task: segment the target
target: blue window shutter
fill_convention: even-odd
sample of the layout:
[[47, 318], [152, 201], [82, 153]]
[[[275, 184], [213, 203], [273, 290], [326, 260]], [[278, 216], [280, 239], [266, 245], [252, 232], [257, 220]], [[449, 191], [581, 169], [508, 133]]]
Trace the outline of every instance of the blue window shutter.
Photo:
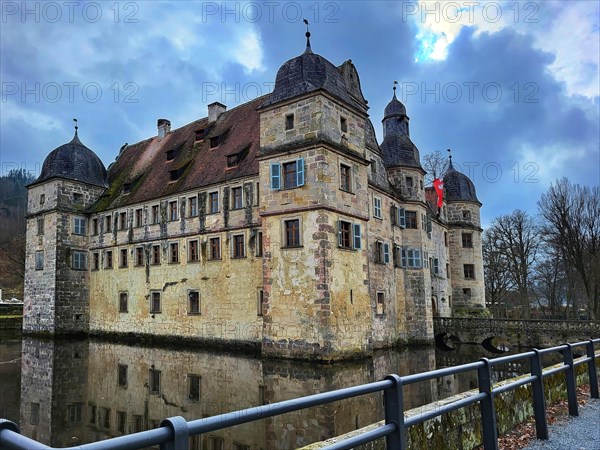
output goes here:
[[361, 249], [361, 225], [359, 224], [354, 224], [353, 227], [353, 243], [354, 249]]
[[405, 209], [403, 208], [399, 208], [397, 209], [398, 213], [398, 224], [401, 228], [405, 228], [406, 226], [406, 222]]
[[279, 190], [280, 188], [280, 164], [278, 163], [271, 163], [270, 169], [271, 171], [271, 189], [274, 190]]
[[419, 250], [414, 250], [414, 253], [415, 267], [420, 268], [421, 266], [421, 251]]
[[384, 243], [384, 263], [388, 264], [390, 260], [389, 249], [389, 245], [388, 243]]
[[303, 186], [305, 182], [304, 167], [304, 159], [300, 157], [297, 161], [297, 185], [299, 186]]

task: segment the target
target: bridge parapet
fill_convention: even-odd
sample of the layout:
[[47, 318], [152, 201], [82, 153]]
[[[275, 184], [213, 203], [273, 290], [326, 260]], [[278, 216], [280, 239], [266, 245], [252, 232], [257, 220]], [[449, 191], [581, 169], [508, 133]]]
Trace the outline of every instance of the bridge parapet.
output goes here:
[[530, 319], [493, 319], [471, 318], [447, 318], [435, 317], [434, 322], [434, 332], [436, 336], [445, 333], [455, 336], [463, 343], [475, 343], [479, 344], [491, 337], [499, 337], [504, 338], [514, 346], [526, 346], [530, 347], [556, 345], [569, 341], [596, 338], [600, 336], [600, 321], [574, 321]]

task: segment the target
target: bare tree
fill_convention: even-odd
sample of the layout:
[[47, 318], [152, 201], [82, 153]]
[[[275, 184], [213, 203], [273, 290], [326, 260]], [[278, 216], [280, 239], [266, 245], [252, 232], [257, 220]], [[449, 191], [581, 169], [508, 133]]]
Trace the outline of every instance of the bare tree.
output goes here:
[[428, 186], [432, 185], [434, 179], [443, 177], [448, 168], [449, 163], [447, 157], [439, 151], [436, 151], [431, 153], [425, 154], [423, 157], [423, 167], [427, 173], [425, 177], [425, 185]]
[[511, 279], [507, 271], [508, 264], [505, 256], [497, 245], [498, 241], [493, 234], [493, 230], [487, 230], [483, 233], [482, 244], [484, 267], [485, 293], [487, 302], [489, 302], [492, 310], [497, 317], [501, 316], [499, 305], [506, 300], [508, 290], [512, 287]]
[[[544, 220], [544, 233], [556, 243], [560, 249], [566, 265], [574, 269], [583, 289], [586, 299], [584, 307], [592, 318], [600, 319], [600, 187], [596, 186], [592, 188], [571, 183], [568, 179], [563, 178], [551, 186], [538, 202], [539, 211]], [[575, 292], [572, 307], [573, 313], [577, 318], [579, 306]]]
[[514, 285], [519, 295], [524, 318], [530, 318], [530, 297], [533, 269], [540, 243], [540, 233], [536, 221], [524, 211], [517, 209], [510, 214], [496, 218], [490, 228], [490, 233], [494, 238], [494, 246], [498, 248], [500, 253], [506, 262], [506, 270], [510, 280]]

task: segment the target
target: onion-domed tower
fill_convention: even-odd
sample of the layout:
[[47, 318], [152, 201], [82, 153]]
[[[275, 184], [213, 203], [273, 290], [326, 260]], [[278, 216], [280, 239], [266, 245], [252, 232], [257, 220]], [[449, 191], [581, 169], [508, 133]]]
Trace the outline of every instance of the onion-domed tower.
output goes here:
[[88, 330], [88, 305], [89, 301], [88, 264], [89, 232], [86, 211], [106, 189], [106, 169], [97, 155], [79, 140], [76, 125], [73, 139], [52, 151], [45, 159], [39, 178], [28, 186], [28, 198], [23, 331], [29, 333], [58, 334], [84, 332]]
[[485, 291], [482, 256], [482, 232], [480, 218], [480, 209], [482, 205], [478, 200], [473, 182], [464, 174], [455, 169], [450, 155], [449, 167], [443, 178], [449, 228], [450, 263], [452, 292], [452, 315], [457, 316], [485, 314]]

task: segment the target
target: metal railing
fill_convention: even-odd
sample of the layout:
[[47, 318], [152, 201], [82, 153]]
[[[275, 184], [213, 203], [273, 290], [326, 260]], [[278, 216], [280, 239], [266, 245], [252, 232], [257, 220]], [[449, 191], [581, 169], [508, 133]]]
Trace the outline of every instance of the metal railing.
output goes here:
[[[543, 379], [556, 373], [565, 372], [569, 415], [578, 416], [575, 367], [587, 362], [591, 398], [599, 398], [598, 380], [596, 368], [594, 343], [600, 343], [600, 338], [540, 350], [534, 349], [528, 352], [491, 359], [482, 358], [476, 362], [404, 376], [390, 375], [381, 381], [332, 391], [233, 412], [198, 420], [187, 421], [180, 416], [163, 419], [159, 428], [78, 446], [79, 450], [133, 450], [159, 445], [161, 450], [187, 450], [189, 446], [189, 437], [333, 402], [382, 391], [384, 399], [385, 422], [382, 426], [323, 448], [330, 450], [349, 449], [385, 437], [387, 449], [407, 450], [407, 429], [411, 426], [478, 402], [480, 406], [484, 450], [498, 450], [498, 441], [494, 397], [527, 384], [532, 384], [534, 417], [538, 439], [548, 439], [548, 434]], [[404, 418], [403, 386], [473, 370], [477, 371], [479, 392], [419, 415]], [[0, 420], [0, 448], [20, 450], [48, 450], [52, 448], [20, 434], [18, 424], [5, 420]], [[528, 358], [530, 365], [530, 375], [494, 388], [491, 367]], [[564, 360], [561, 366], [544, 371], [541, 355], [561, 352]], [[586, 356], [573, 360], [573, 348], [584, 346], [586, 350]]]

